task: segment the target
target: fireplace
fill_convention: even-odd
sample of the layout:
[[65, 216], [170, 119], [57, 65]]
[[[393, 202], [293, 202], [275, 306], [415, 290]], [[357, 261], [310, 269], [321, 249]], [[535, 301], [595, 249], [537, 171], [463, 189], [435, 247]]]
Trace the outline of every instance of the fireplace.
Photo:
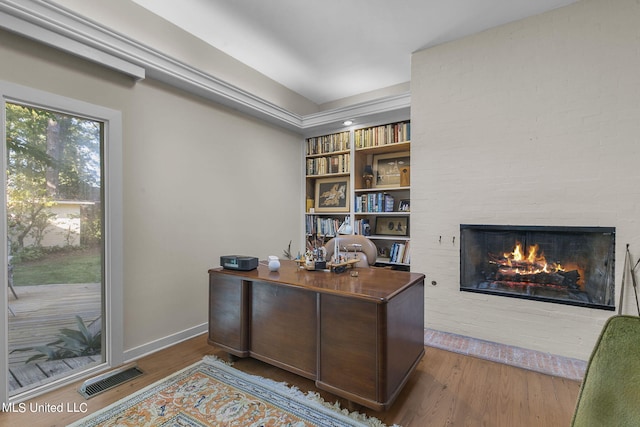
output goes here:
[[614, 269], [615, 227], [579, 227], [480, 225], [461, 224], [460, 229], [460, 291], [468, 291], [610, 310], [615, 310]]

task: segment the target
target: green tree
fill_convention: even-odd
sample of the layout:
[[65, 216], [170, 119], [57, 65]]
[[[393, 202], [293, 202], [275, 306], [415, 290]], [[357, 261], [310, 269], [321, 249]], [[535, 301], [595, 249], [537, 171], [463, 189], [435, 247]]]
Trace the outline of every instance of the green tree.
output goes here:
[[48, 122], [51, 115], [44, 111], [8, 103], [6, 109], [7, 161], [8, 172], [7, 179], [7, 205], [9, 237], [15, 249], [23, 249], [26, 237], [34, 234], [42, 238], [43, 230], [52, 214], [49, 209], [53, 201], [48, 193], [44, 173], [49, 165], [53, 164], [52, 159], [46, 153], [46, 131]]
[[13, 181], [18, 184], [15, 186], [8, 186], [7, 192], [8, 196], [7, 210], [8, 216], [8, 228], [10, 241], [14, 244], [14, 249], [20, 250], [24, 249], [24, 242], [27, 236], [33, 236], [38, 246], [44, 236], [44, 231], [50, 218], [54, 216], [50, 209], [53, 204], [53, 200], [47, 195], [46, 190], [23, 181], [24, 176], [16, 176]]
[[15, 249], [23, 249], [26, 237], [31, 236], [38, 245], [44, 236], [44, 231], [53, 214], [50, 209], [55, 200], [100, 200], [101, 170], [100, 158], [102, 123], [39, 108], [16, 104], [6, 103], [6, 116], [7, 165], [8, 171], [7, 182], [9, 235]]

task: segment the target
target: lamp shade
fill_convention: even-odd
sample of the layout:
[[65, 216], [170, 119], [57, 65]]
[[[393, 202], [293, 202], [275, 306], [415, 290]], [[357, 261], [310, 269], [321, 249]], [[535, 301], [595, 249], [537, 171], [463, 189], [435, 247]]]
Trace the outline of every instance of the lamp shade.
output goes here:
[[339, 235], [340, 234], [352, 234], [353, 230], [350, 224], [350, 222], [349, 217], [345, 217], [345, 220], [341, 225], [338, 230]]

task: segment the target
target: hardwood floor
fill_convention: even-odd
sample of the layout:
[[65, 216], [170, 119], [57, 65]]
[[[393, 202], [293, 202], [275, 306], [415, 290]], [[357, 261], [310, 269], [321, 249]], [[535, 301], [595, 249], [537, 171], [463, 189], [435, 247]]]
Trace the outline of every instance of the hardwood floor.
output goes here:
[[[398, 424], [405, 427], [416, 426], [465, 426], [510, 427], [569, 426], [580, 386], [578, 381], [555, 377], [426, 346], [426, 354], [393, 406], [387, 412], [376, 412], [362, 407], [361, 411], [378, 418], [388, 425]], [[201, 359], [204, 355], [213, 354], [226, 359], [226, 353], [207, 344], [205, 334], [140, 359], [137, 364], [146, 374], [116, 388], [86, 400], [76, 392], [80, 382], [35, 398], [27, 403], [27, 413], [0, 413], [0, 426], [18, 426], [41, 427], [64, 426], [120, 399], [135, 391]], [[311, 381], [253, 359], [240, 359], [233, 364], [237, 369], [294, 385], [304, 391], [315, 390]], [[29, 403], [54, 405], [63, 404], [64, 413], [28, 413]], [[324, 399], [331, 402], [338, 400], [346, 407], [347, 402], [323, 391], [319, 391]], [[86, 413], [66, 412], [67, 408], [81, 410], [86, 404]]]

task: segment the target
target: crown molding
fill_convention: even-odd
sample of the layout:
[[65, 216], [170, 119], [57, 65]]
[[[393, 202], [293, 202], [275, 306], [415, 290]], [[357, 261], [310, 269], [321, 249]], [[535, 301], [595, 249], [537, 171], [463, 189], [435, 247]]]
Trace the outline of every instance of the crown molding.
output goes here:
[[409, 92], [402, 94], [389, 96], [368, 101], [340, 108], [332, 109], [310, 114], [303, 117], [302, 129], [305, 136], [312, 136], [334, 131], [341, 128], [345, 128], [344, 121], [348, 119], [354, 121], [350, 127], [362, 127], [386, 121], [386, 122], [408, 120], [410, 116], [411, 97]]
[[112, 32], [55, 4], [38, 0], [0, 0], [0, 27], [23, 36], [94, 62], [123, 73], [137, 80], [144, 79], [145, 75], [145, 68], [127, 59], [125, 40]]
[[287, 110], [273, 103], [145, 45], [75, 13], [49, 0], [0, 0], [0, 27], [20, 35], [120, 72], [138, 81], [148, 77], [276, 125], [305, 135], [341, 127], [345, 119], [357, 119], [358, 123], [377, 120], [377, 116], [384, 115], [386, 119], [395, 114], [402, 120], [408, 117], [410, 94], [387, 97], [346, 107], [323, 111], [303, 116]]

